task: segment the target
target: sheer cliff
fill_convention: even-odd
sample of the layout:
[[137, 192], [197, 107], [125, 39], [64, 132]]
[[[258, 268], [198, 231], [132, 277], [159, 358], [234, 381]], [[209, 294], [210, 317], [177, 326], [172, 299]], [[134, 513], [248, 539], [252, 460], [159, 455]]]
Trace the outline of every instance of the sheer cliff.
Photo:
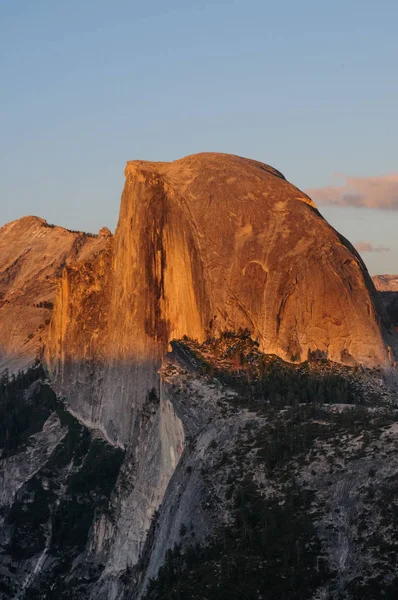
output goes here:
[[252, 600], [288, 598], [294, 600], [361, 600], [382, 597], [394, 600], [398, 583], [395, 566], [398, 556], [397, 517], [398, 431], [396, 390], [385, 386], [378, 371], [340, 365], [319, 359], [300, 364], [287, 363], [275, 356], [262, 354], [247, 332], [238, 335], [228, 332], [201, 345], [187, 338], [172, 342], [172, 351], [164, 359], [160, 374], [160, 395], [151, 394], [139, 413], [135, 451], [120, 449], [105, 439], [101, 432], [79, 422], [52, 391], [39, 365], [14, 379], [0, 381], [1, 446], [0, 509], [0, 598], [27, 600], [189, 600]]
[[184, 451], [150, 531], [138, 567], [129, 574], [123, 599], [144, 598], [148, 600], [188, 598], [192, 600], [286, 598], [297, 600], [360, 600], [380, 597], [394, 598], [398, 585], [394, 564], [398, 549], [395, 512], [398, 500], [395, 482], [398, 467], [396, 393], [386, 394], [377, 378], [364, 371], [359, 378], [355, 370], [317, 361], [298, 368], [272, 357], [262, 357], [250, 340], [236, 336], [222, 341], [213, 339], [201, 347], [187, 340], [175, 343], [162, 368], [162, 396], [171, 399], [182, 420], [186, 437]]
[[[384, 379], [394, 365], [395, 335], [363, 262], [350, 244], [328, 225], [309, 198], [268, 165], [231, 155], [204, 153], [168, 163], [128, 162], [116, 235], [105, 231], [98, 238], [71, 232], [30, 217], [0, 229], [0, 265], [2, 349], [5, 364], [24, 368], [39, 354], [44, 365], [15, 378], [1, 380], [3, 421], [0, 489], [2, 598], [63, 598], [107, 600], [142, 598], [192, 597], [199, 580], [215, 566], [220, 578], [200, 598], [220, 597], [216, 586], [233, 576], [227, 566], [242, 556], [246, 583], [239, 598], [260, 598], [270, 577], [278, 580], [282, 594], [291, 594], [307, 560], [302, 598], [338, 598], [354, 578], [362, 576], [370, 559], [366, 549], [356, 552], [363, 563], [347, 560], [346, 551], [355, 547], [345, 523], [356, 520], [349, 490], [367, 513], [367, 491], [359, 483], [367, 469], [377, 469], [377, 482], [395, 499], [395, 390], [386, 386]], [[274, 534], [265, 525], [271, 520], [291, 525], [294, 532], [270, 545]], [[374, 462], [382, 434], [389, 451]], [[377, 506], [375, 523], [393, 519]], [[346, 576], [334, 577], [341, 552]], [[337, 447], [344, 442], [348, 460], [343, 460]], [[391, 576], [382, 558], [381, 576]], [[269, 546], [287, 569], [266, 552]], [[370, 523], [363, 536], [377, 534]], [[264, 585], [254, 574], [265, 570]], [[388, 538], [388, 522], [384, 536], [374, 554]], [[277, 508], [287, 502], [288, 511]], [[341, 520], [333, 513], [341, 508]]]
[[[65, 294], [70, 294], [76, 273], [66, 273], [58, 305], [63, 317], [56, 313], [49, 344], [49, 361], [55, 371], [63, 366], [64, 348], [74, 342], [73, 360], [102, 354], [119, 364], [131, 359], [140, 363], [161, 356], [170, 340], [185, 335], [202, 340], [209, 334], [229, 329], [248, 328], [265, 352], [274, 353], [289, 361], [305, 360], [309, 351], [318, 350], [334, 361], [388, 366], [387, 323], [382, 323], [382, 310], [365, 267], [353, 247], [327, 224], [308, 197], [284, 179], [280, 173], [261, 163], [229, 155], [205, 153], [168, 163], [128, 162], [126, 169], [126, 178], [111, 264], [102, 292], [104, 307], [100, 315], [106, 319], [106, 326], [101, 325], [101, 338], [99, 342], [87, 332], [78, 336], [88, 317], [84, 310], [72, 319], [65, 312]], [[78, 291], [77, 296], [69, 295], [67, 301], [73, 305], [84, 301]]]
[[248, 328], [264, 352], [276, 354], [289, 361], [304, 361], [310, 352], [316, 351], [337, 362], [387, 367], [393, 358], [391, 348], [394, 342], [388, 321], [365, 267], [353, 247], [328, 225], [307, 196], [285, 180], [281, 173], [262, 163], [230, 155], [205, 153], [168, 163], [128, 162], [115, 239], [92, 261], [71, 266], [64, 270], [51, 325], [46, 357], [57, 390], [70, 398], [71, 407], [88, 423], [101, 428], [113, 442], [123, 445], [134, 435], [135, 414], [149, 390], [158, 386], [158, 367], [171, 339], [186, 335], [200, 341], [227, 329]]

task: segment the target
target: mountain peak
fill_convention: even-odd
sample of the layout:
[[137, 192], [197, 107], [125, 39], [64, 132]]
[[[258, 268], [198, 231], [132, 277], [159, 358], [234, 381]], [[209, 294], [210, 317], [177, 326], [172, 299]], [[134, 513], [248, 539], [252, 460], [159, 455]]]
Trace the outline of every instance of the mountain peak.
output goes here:
[[[260, 188], [268, 183], [272, 187], [276, 187], [277, 183], [272, 184], [272, 177], [282, 181], [288, 186], [293, 187], [286, 180], [283, 174], [273, 167], [259, 161], [230, 154], [211, 152], [203, 152], [184, 157], [171, 162], [158, 162], [138, 160], [129, 161], [126, 166], [125, 173], [126, 177], [131, 176], [144, 177], [160, 177], [168, 186], [180, 188], [194, 199], [198, 191], [202, 195], [208, 195], [213, 190], [225, 185], [226, 189], [236, 187], [236, 178], [239, 178], [241, 189], [247, 188], [247, 193], [256, 194]], [[298, 189], [296, 199], [315, 207], [313, 201]]]

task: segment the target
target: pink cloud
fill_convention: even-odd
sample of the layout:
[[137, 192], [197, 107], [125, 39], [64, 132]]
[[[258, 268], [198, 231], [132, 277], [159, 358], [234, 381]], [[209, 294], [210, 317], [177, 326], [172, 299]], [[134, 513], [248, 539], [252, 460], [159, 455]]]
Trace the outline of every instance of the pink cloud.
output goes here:
[[355, 245], [356, 250], [360, 253], [365, 252], [386, 252], [390, 251], [390, 248], [382, 245], [377, 246], [373, 246], [370, 242], [360, 241]]
[[331, 205], [340, 206], [374, 208], [390, 210], [398, 210], [398, 173], [394, 173], [389, 175], [369, 177], [352, 177], [344, 175], [337, 175], [345, 180], [341, 186], [328, 186], [321, 188], [306, 189], [306, 193], [319, 205]]

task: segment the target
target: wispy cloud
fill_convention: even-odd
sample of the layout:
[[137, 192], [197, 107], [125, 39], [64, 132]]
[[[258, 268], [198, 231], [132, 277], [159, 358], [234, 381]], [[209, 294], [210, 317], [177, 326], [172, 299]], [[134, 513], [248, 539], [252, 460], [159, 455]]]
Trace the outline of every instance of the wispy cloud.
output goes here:
[[398, 173], [394, 173], [389, 175], [369, 177], [353, 177], [337, 174], [336, 176], [343, 179], [342, 185], [319, 188], [307, 189], [306, 192], [318, 205], [332, 205], [344, 207], [356, 207], [375, 208], [389, 210], [398, 210]]
[[386, 252], [390, 251], [390, 248], [382, 245], [377, 246], [373, 246], [370, 242], [360, 241], [355, 245], [356, 250], [360, 253], [367, 252]]

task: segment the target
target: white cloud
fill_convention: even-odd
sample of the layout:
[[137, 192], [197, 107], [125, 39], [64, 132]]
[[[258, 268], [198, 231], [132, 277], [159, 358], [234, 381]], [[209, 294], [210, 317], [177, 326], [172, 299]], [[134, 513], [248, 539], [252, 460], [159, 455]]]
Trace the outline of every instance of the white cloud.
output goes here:
[[360, 253], [367, 252], [386, 252], [390, 251], [390, 248], [382, 245], [377, 246], [373, 246], [370, 242], [360, 241], [355, 245], [356, 250]]
[[306, 189], [306, 193], [319, 205], [331, 205], [345, 207], [356, 207], [375, 208], [387, 210], [398, 210], [398, 173], [394, 173], [386, 176], [362, 177], [352, 177], [344, 175], [337, 175], [345, 179], [341, 186], [328, 186], [321, 188]]

